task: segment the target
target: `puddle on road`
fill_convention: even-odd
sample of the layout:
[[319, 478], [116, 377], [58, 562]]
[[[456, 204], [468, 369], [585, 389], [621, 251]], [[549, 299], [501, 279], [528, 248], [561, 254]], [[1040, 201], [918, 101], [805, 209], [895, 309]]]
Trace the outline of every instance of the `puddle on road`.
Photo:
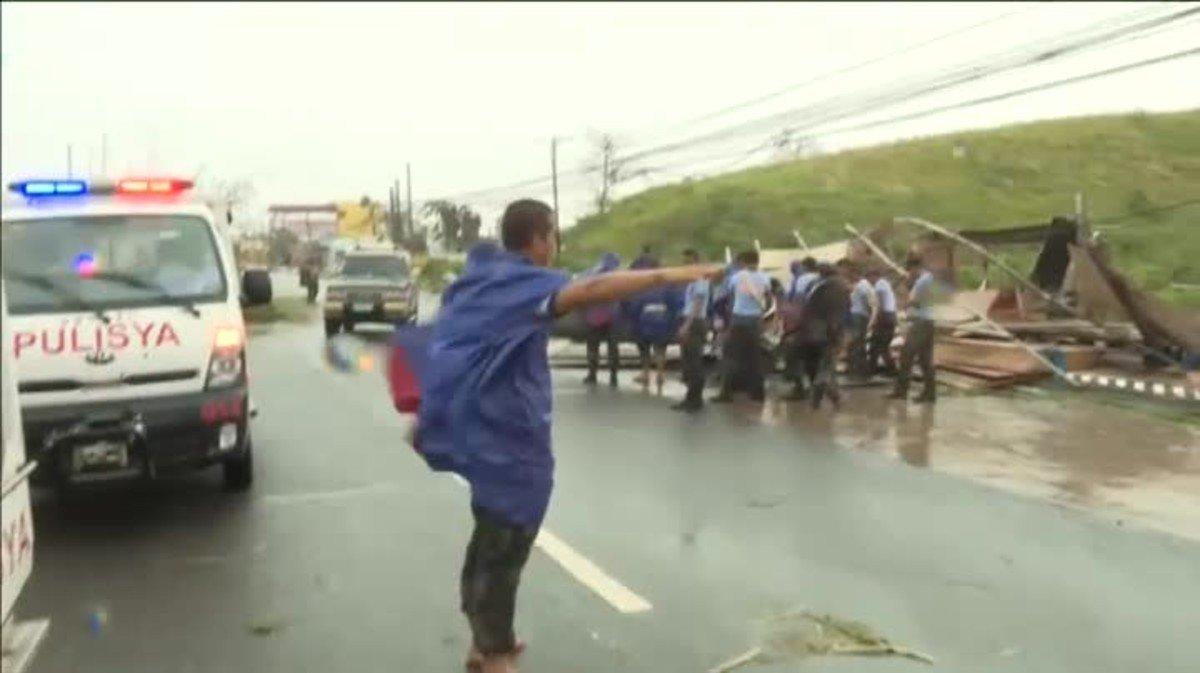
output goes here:
[[910, 465], [963, 476], [1015, 492], [1094, 509], [1200, 541], [1200, 424], [1187, 424], [1066, 391], [1054, 391], [1043, 394], [944, 395], [935, 407], [888, 402], [883, 388], [850, 390], [840, 413], [812, 412], [805, 404], [773, 402], [763, 412], [763, 423], [798, 427], [829, 438], [839, 446], [892, 455]]

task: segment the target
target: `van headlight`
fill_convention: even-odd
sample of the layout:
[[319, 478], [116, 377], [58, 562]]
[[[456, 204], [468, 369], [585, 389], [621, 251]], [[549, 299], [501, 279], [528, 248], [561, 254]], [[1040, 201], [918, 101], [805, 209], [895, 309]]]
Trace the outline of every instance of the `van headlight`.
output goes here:
[[213, 389], [227, 387], [244, 382], [245, 366], [244, 339], [240, 329], [230, 326], [225, 326], [218, 328], [214, 338], [214, 344], [206, 381], [205, 389]]

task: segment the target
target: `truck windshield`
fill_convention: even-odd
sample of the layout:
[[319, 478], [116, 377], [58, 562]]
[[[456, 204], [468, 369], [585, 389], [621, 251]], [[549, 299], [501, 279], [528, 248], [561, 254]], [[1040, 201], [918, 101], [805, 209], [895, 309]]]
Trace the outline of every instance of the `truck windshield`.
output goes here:
[[198, 303], [225, 301], [228, 290], [212, 232], [205, 219], [192, 216], [154, 215], [120, 215], [116, 216], [89, 216], [7, 221], [3, 223], [3, 268], [10, 314], [22, 314], [125, 308], [165, 304], [187, 306]]
[[342, 269], [342, 275], [349, 277], [368, 277], [401, 278], [408, 277], [408, 268], [406, 263], [402, 258], [391, 256], [347, 256]]

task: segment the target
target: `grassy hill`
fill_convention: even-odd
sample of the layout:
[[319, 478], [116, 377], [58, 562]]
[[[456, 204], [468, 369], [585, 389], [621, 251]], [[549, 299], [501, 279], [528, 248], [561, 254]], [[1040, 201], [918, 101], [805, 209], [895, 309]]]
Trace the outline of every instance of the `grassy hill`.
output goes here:
[[956, 229], [998, 227], [1045, 222], [1054, 214], [1071, 214], [1076, 191], [1086, 193], [1092, 218], [1108, 240], [1118, 264], [1134, 281], [1175, 303], [1200, 306], [1200, 291], [1185, 286], [1200, 285], [1200, 204], [1167, 208], [1181, 202], [1200, 199], [1200, 110], [1167, 114], [1135, 114], [1055, 120], [906, 141], [740, 171], [707, 179], [653, 188], [615, 203], [607, 214], [585, 217], [564, 234], [564, 262], [577, 269], [591, 264], [604, 250], [615, 250], [628, 260], [646, 242], [668, 256], [691, 245], [716, 258], [727, 244], [735, 250], [750, 246], [757, 237], [765, 247], [794, 247], [791, 231], [798, 228], [811, 245], [844, 238], [842, 223], [851, 222], [862, 230], [901, 214], [915, 215]]

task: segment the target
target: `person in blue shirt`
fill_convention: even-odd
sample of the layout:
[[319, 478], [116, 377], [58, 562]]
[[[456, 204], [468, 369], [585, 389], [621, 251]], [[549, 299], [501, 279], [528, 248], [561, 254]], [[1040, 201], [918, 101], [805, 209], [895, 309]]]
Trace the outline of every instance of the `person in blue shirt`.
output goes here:
[[807, 256], [798, 262], [793, 262], [790, 268], [792, 274], [792, 278], [788, 286], [786, 296], [789, 301], [802, 301], [811, 286], [819, 277], [816, 260], [812, 256]]
[[638, 295], [632, 302], [634, 315], [633, 329], [642, 357], [642, 373], [640, 379], [644, 387], [649, 388], [651, 368], [654, 367], [657, 392], [661, 394], [665, 379], [666, 350], [676, 333], [677, 320], [683, 301], [682, 294], [679, 288], [659, 287]]
[[512, 631], [518, 581], [548, 506], [553, 484], [554, 458], [551, 448], [552, 387], [546, 347], [554, 318], [596, 304], [620, 300], [659, 286], [687, 283], [722, 273], [719, 266], [696, 266], [614, 272], [570, 281], [564, 273], [550, 269], [557, 247], [554, 211], [543, 202], [526, 199], [508, 205], [499, 223], [503, 247], [484, 241], [469, 252], [464, 272], [444, 291], [442, 307], [426, 344], [408, 353], [420, 375], [418, 413], [413, 444], [433, 470], [456, 472], [470, 484], [474, 526], [461, 573], [462, 609], [470, 625], [473, 640], [467, 667], [486, 673], [513, 673], [522, 647]]
[[[588, 372], [583, 383], [590, 385], [596, 383], [599, 364], [599, 354], [601, 342], [606, 342], [609, 371], [609, 383], [611, 387], [617, 387], [620, 362], [617, 328], [617, 322], [619, 315], [619, 306], [613, 302], [588, 307], [583, 313], [583, 317], [587, 331], [586, 348]], [[603, 255], [599, 263], [583, 275], [588, 277], [615, 271], [620, 265], [620, 258], [615, 253], [609, 252]]]
[[[701, 278], [687, 285], [684, 294], [683, 309], [683, 321], [678, 334], [681, 352], [683, 380], [687, 388], [685, 399], [671, 408], [687, 412], [695, 412], [703, 409], [703, 391], [705, 383], [704, 348], [709, 328], [708, 313], [712, 298], [712, 285], [708, 279]], [[699, 255], [695, 250], [689, 249], [683, 252], [684, 265], [691, 265], [699, 263]]]
[[849, 374], [855, 378], [862, 379], [867, 377], [867, 347], [868, 327], [876, 302], [874, 288], [864, 277], [858, 265], [848, 259], [842, 259], [836, 264], [850, 290], [847, 355]]
[[908, 258], [905, 265], [910, 291], [907, 303], [909, 325], [905, 337], [898, 376], [890, 398], [903, 400], [907, 397], [914, 360], [920, 364], [923, 375], [923, 391], [912, 401], [920, 403], [934, 403], [936, 399], [936, 386], [933, 356], [935, 330], [933, 308], [935, 296], [935, 280], [931, 272], [924, 267], [920, 258], [914, 256]]
[[[652, 313], [665, 305], [654, 300], [647, 294], [642, 294], [631, 298], [622, 304], [622, 313], [630, 326], [638, 351], [642, 372], [634, 377], [634, 381], [648, 388], [650, 381], [649, 371], [652, 357], [652, 350], [655, 350], [655, 328], [646, 326], [656, 324], [660, 316], [652, 315], [643, 316], [643, 309], [650, 305]], [[646, 245], [639, 256], [630, 265], [630, 270], [644, 270], [660, 267], [659, 259], [652, 253], [650, 245]], [[663, 359], [665, 363], [665, 346], [663, 346]]]
[[752, 400], [759, 402], [765, 400], [765, 389], [761, 348], [762, 318], [771, 305], [770, 278], [758, 269], [759, 257], [757, 250], [749, 250], [739, 254], [739, 270], [730, 278], [729, 285], [732, 292], [732, 302], [730, 323], [722, 354], [725, 373], [720, 394], [712, 400], [717, 403], [731, 401], [734, 390], [743, 389]]

